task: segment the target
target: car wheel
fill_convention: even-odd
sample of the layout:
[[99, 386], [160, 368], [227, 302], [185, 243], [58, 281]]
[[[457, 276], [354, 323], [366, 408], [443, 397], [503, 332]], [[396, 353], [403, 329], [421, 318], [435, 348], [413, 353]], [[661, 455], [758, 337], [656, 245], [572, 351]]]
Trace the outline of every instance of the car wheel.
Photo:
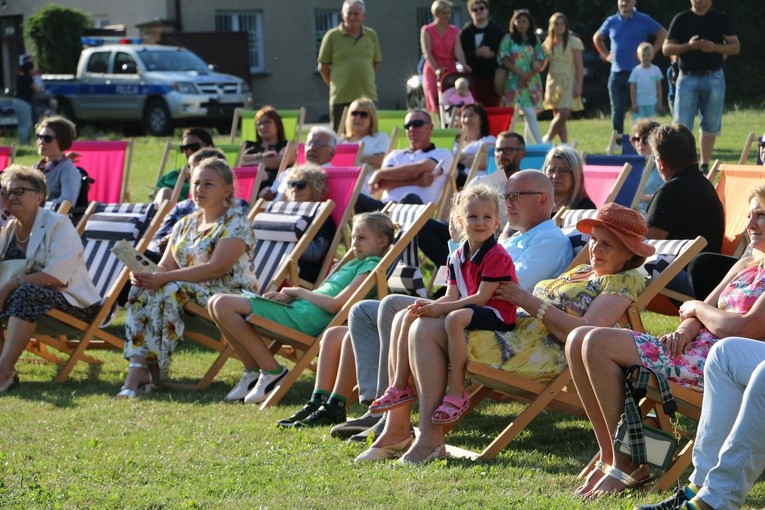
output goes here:
[[171, 133], [173, 128], [173, 123], [166, 105], [163, 100], [154, 100], [149, 103], [146, 108], [144, 114], [144, 126], [148, 134], [155, 136], [165, 136]]

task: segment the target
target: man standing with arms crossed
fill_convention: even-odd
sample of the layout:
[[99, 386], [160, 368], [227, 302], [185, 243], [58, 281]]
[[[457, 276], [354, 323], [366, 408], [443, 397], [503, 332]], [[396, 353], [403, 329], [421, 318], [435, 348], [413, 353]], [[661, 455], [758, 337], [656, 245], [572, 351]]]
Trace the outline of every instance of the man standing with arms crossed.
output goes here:
[[365, 96], [377, 102], [375, 75], [382, 59], [376, 31], [362, 25], [366, 15], [364, 0], [344, 0], [341, 11], [342, 21], [339, 26], [326, 32], [323, 38], [318, 57], [319, 71], [324, 81], [330, 88], [330, 120], [335, 131], [337, 131], [344, 108], [361, 96]]

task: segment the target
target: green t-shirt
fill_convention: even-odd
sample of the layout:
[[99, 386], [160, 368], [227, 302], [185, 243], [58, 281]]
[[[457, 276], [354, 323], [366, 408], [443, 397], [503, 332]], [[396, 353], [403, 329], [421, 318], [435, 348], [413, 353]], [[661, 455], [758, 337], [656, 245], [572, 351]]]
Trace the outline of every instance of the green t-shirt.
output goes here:
[[330, 79], [330, 104], [343, 103], [350, 103], [362, 96], [366, 96], [375, 101], [377, 100], [374, 65], [382, 60], [377, 35], [373, 29], [363, 26], [361, 35], [355, 39], [344, 31], [341, 25], [325, 33], [320, 49], [318, 59], [318, 64], [326, 64], [331, 66]]

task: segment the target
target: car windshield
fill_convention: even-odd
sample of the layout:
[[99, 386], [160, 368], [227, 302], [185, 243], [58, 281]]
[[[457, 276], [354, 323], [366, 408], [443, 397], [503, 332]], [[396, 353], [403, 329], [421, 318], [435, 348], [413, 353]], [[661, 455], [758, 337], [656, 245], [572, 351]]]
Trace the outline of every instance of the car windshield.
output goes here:
[[208, 72], [209, 70], [206, 63], [193, 53], [187, 50], [161, 50], [157, 51], [142, 51], [137, 54], [148, 71], [187, 71]]

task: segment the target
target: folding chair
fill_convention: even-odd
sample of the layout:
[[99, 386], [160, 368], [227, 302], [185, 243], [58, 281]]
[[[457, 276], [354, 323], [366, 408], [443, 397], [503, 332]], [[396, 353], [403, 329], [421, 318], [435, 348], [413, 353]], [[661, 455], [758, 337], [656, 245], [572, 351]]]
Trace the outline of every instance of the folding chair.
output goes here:
[[[613, 201], [626, 207], [636, 208], [639, 204], [643, 189], [653, 167], [653, 158], [649, 158], [647, 163], [645, 156], [639, 155], [628, 156], [624, 155], [615, 155], [609, 156], [585, 154], [583, 156], [585, 165], [613, 167], [620, 166], [629, 163], [630, 169], [621, 188]], [[645, 171], [648, 166], [648, 172]]]
[[762, 185], [765, 181], [765, 167], [752, 165], [736, 165], [720, 164], [718, 160], [713, 166], [708, 176], [712, 183], [719, 176], [715, 189], [724, 209], [725, 215], [725, 227], [721, 253], [739, 258], [746, 247], [746, 240], [744, 233], [746, 228], [749, 204], [747, 198], [754, 187]]
[[[256, 140], [256, 133], [255, 118], [256, 110], [248, 110], [240, 108], [236, 108], [232, 120], [229, 142], [233, 144], [239, 129], [241, 121], [241, 130], [242, 140]], [[305, 121], [306, 109], [302, 107], [296, 110], [279, 110], [279, 114], [282, 119], [286, 135], [289, 140], [297, 142]]]
[[486, 110], [489, 122], [489, 134], [495, 136], [504, 131], [508, 130], [514, 117], [515, 107], [487, 107]]
[[67, 215], [72, 207], [72, 203], [68, 200], [64, 200], [60, 203], [53, 201], [46, 201], [44, 204], [44, 208], [58, 213], [62, 215]]
[[461, 133], [457, 133], [457, 148], [454, 152], [451, 168], [445, 170], [447, 173], [447, 178], [442, 189], [437, 203], [436, 218], [443, 220], [448, 220], [448, 209], [453, 195], [458, 191], [456, 178], [457, 176], [459, 160], [462, 152], [463, 144], [461, 137]]
[[606, 155], [615, 155], [617, 147], [621, 146], [621, 155], [626, 156], [639, 155], [630, 142], [630, 136], [628, 132], [621, 135], [621, 144], [616, 143], [619, 136], [616, 130], [613, 130], [607, 147], [606, 148]]
[[378, 130], [388, 133], [391, 133], [391, 138], [393, 138], [393, 127], [401, 129], [403, 128], [405, 118], [408, 112], [405, 110], [377, 110], [378, 120]]
[[553, 148], [552, 144], [527, 144], [525, 149], [526, 151], [526, 156], [521, 160], [520, 167], [521, 170], [531, 169], [544, 170], [543, 166], [548, 152]]
[[478, 174], [480, 172], [487, 174], [486, 170], [489, 164], [488, 155], [491, 148], [493, 148], [493, 144], [489, 143], [482, 143], [477, 150], [473, 159], [473, 162], [468, 172], [465, 182], [466, 187]]
[[[434, 205], [430, 204], [426, 205], [387, 204], [383, 212], [397, 217], [411, 219], [411, 222], [399, 223], [400, 230], [396, 240], [382, 259], [327, 326], [325, 330], [345, 323], [350, 309], [355, 303], [366, 298], [375, 288], [378, 300], [386, 295], [387, 280], [386, 271], [395, 264], [406, 247], [410, 244], [429, 217], [433, 214]], [[251, 316], [247, 319], [253, 324], [260, 335], [271, 340], [270, 351], [275, 352], [283, 345], [291, 346], [301, 353], [292, 369], [278, 384], [261, 405], [261, 409], [277, 404], [318, 354], [320, 334], [314, 337], [288, 328], [262, 317]], [[338, 268], [352, 259], [353, 254], [349, 253], [338, 263]]]
[[237, 167], [231, 168], [236, 178], [236, 189], [235, 196], [247, 201], [250, 204], [254, 204], [261, 184], [265, 178], [266, 173], [263, 163], [255, 167]]
[[[155, 182], [158, 181], [167, 169], [167, 165], [172, 158], [173, 164], [173, 168], [180, 169], [188, 164], [186, 156], [180, 149], [180, 145], [168, 140], [165, 145], [161, 159]], [[245, 147], [244, 143], [238, 144], [219, 144], [214, 147], [224, 152], [228, 164], [233, 167], [238, 165]], [[154, 187], [152, 182], [152, 188]]]
[[[61, 382], [65, 381], [78, 361], [84, 361], [90, 364], [101, 364], [102, 362], [86, 355], [85, 351], [92, 346], [95, 338], [99, 339], [120, 350], [124, 345], [124, 340], [102, 329], [101, 325], [111, 314], [119, 294], [128, 279], [129, 269], [109, 250], [120, 240], [125, 239], [141, 253], [146, 248], [170, 207], [166, 201], [159, 205], [153, 203], [141, 204], [110, 204], [92, 203], [78, 227], [83, 240], [85, 261], [90, 277], [102, 298], [100, 310], [92, 321], [87, 323], [56, 309], [51, 310], [38, 323], [36, 332], [28, 350], [57, 363], [64, 361], [46, 351], [42, 344], [46, 344], [69, 356], [54, 380]], [[68, 340], [74, 335], [79, 336], [79, 340]]]
[[[431, 135], [431, 142], [438, 148], [448, 149], [452, 152], [461, 134], [461, 130], [456, 128], [433, 128]], [[409, 138], [405, 137], [397, 137], [395, 143], [395, 149], [402, 150], [408, 149], [410, 146]]]
[[89, 196], [90, 200], [108, 203], [117, 203], [130, 200], [127, 188], [129, 178], [133, 145], [132, 140], [123, 140], [121, 141], [75, 141], [66, 154], [74, 153], [78, 155], [75, 161], [76, 165], [84, 168], [95, 181], [91, 186]]
[[[342, 167], [355, 166], [359, 165], [364, 149], [364, 142], [362, 141], [359, 143], [341, 143], [336, 145], [335, 153], [331, 161], [332, 166]], [[296, 163], [303, 164], [306, 162], [305, 153], [305, 144], [299, 142]]]
[[748, 134], [743, 147], [741, 155], [738, 161], [738, 165], [745, 165], [749, 156], [751, 149], [752, 145], [756, 139], [755, 133], [751, 132]]
[[16, 148], [14, 144], [9, 145], [11, 146], [0, 146], [0, 173], [9, 166], [14, 163], [15, 159], [16, 152]]
[[631, 168], [630, 163], [626, 163], [622, 166], [598, 166], [585, 164], [583, 167], [585, 191], [598, 209], [606, 203], [613, 202], [616, 198], [628, 176]]

